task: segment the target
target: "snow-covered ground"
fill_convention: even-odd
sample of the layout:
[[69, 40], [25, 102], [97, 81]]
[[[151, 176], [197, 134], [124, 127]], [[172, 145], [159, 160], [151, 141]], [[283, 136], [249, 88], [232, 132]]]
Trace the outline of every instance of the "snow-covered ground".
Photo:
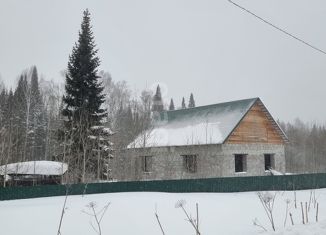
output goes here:
[[[175, 208], [176, 202], [182, 199], [186, 201], [185, 209], [195, 216], [195, 204], [199, 203], [199, 228], [202, 235], [231, 234], [251, 235], [256, 234], [284, 234], [288, 235], [301, 234], [326, 234], [326, 188], [314, 191], [319, 203], [319, 223], [315, 222], [315, 210], [312, 204], [309, 213], [309, 221], [308, 225], [302, 225], [300, 202], [309, 202], [310, 190], [296, 192], [299, 209], [294, 209], [294, 192], [277, 192], [274, 211], [275, 215], [276, 232], [271, 232], [271, 227], [263, 208], [255, 192], [237, 193], [156, 193], [118, 193], [77, 196], [69, 196], [67, 203], [61, 231], [61, 235], [89, 235], [96, 234], [90, 224], [93, 218], [84, 212], [90, 212], [87, 206], [90, 202], [96, 203], [98, 211], [109, 202], [111, 203], [102, 221], [102, 234], [127, 235], [133, 234], [138, 235], [147, 235], [162, 234], [154, 214], [157, 211], [166, 235], [196, 234], [180, 208]], [[53, 197], [45, 198], [5, 201], [0, 201], [0, 234], [7, 235], [23, 235], [27, 234], [40, 235], [56, 235], [61, 212], [65, 197]], [[288, 216], [286, 228], [284, 228], [285, 211], [287, 198], [291, 200], [290, 207], [295, 225], [292, 225]], [[265, 232], [260, 228], [252, 224], [255, 217], [270, 232]]]

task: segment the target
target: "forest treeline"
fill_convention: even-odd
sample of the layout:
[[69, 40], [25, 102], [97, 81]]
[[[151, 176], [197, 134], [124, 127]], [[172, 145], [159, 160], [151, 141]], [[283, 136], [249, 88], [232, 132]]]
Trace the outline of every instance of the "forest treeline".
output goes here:
[[[14, 89], [8, 89], [0, 80], [0, 165], [16, 162], [20, 162], [34, 160], [53, 160], [62, 161], [64, 156], [64, 152], [69, 153], [69, 141], [64, 139], [61, 132], [64, 128], [65, 117], [62, 114], [64, 105], [62, 99], [65, 92], [62, 85], [53, 81], [47, 81], [43, 79], [39, 79], [37, 69], [34, 65], [33, 67], [23, 72], [19, 77], [17, 85]], [[138, 97], [134, 95], [125, 81], [115, 82], [111, 78], [110, 74], [103, 71], [99, 73], [99, 79], [103, 85], [105, 97], [104, 102], [102, 106], [107, 110], [102, 121], [102, 125], [113, 130], [114, 134], [110, 137], [110, 141], [114, 144], [115, 149], [124, 148], [137, 135], [143, 130], [147, 128], [150, 122], [150, 116], [153, 100], [153, 95], [151, 90], [143, 90]]]
[[296, 119], [294, 122], [290, 123], [280, 122], [280, 125], [288, 137], [290, 142], [285, 146], [286, 167], [288, 172], [307, 173], [326, 173], [326, 126], [322, 124], [312, 123], [303, 123], [300, 119]]
[[[0, 80], [0, 164], [32, 160], [62, 160], [63, 150], [63, 140], [59, 138], [58, 131], [63, 125], [62, 106], [62, 99], [64, 92], [63, 85], [56, 82], [39, 79], [37, 68], [33, 67], [22, 72], [14, 89], [8, 89]], [[137, 97], [125, 81], [114, 81], [108, 72], [100, 71], [99, 76], [104, 87], [105, 101], [103, 105], [107, 111], [107, 115], [105, 119], [105, 125], [112, 129], [115, 134], [111, 137], [116, 149], [124, 148], [142, 131], [150, 125], [150, 117], [153, 106], [154, 94], [151, 90], [143, 90]], [[291, 123], [287, 123], [280, 121], [280, 125], [288, 137], [290, 141], [286, 146], [286, 163], [288, 172], [326, 172], [326, 126], [319, 124], [305, 123], [298, 119]]]

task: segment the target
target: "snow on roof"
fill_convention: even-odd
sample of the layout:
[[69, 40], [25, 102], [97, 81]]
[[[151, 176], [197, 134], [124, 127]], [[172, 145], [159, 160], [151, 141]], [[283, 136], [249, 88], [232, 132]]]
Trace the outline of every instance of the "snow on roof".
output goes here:
[[251, 98], [253, 99], [248, 99], [229, 102], [191, 108], [172, 111], [167, 111], [160, 113], [158, 120], [154, 123], [153, 127], [140, 135], [127, 147], [130, 148], [152, 147], [167, 146], [180, 146], [189, 145], [212, 144], [222, 144], [227, 138], [252, 106], [260, 98]]
[[65, 163], [58, 162], [52, 161], [30, 161], [26, 162], [18, 162], [0, 166], [0, 175], [4, 175], [4, 174], [8, 175], [15, 174], [44, 175], [61, 175], [65, 173], [68, 169], [68, 165]]

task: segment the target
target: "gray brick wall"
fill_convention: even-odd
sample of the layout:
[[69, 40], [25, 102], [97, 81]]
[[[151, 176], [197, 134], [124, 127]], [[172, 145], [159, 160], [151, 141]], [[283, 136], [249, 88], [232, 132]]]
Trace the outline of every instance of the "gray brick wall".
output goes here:
[[[121, 151], [116, 153], [116, 157], [113, 163], [113, 177], [120, 181], [145, 180], [185, 179], [239, 176], [259, 176], [269, 174], [265, 172], [264, 165], [264, 154], [274, 154], [275, 162], [275, 169], [281, 172], [285, 171], [284, 145], [260, 144], [223, 144], [221, 145], [203, 145], [168, 147], [162, 147], [139, 149], [130, 149]], [[197, 169], [196, 173], [188, 173], [185, 169], [182, 155], [187, 155], [190, 154], [197, 154]], [[247, 172], [236, 173], [234, 163], [234, 154], [247, 154]], [[152, 160], [150, 172], [143, 172], [141, 156], [152, 156]]]

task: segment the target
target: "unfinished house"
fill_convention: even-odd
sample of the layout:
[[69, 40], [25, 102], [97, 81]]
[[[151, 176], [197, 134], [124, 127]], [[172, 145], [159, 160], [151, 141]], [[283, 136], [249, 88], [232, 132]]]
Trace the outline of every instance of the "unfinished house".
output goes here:
[[172, 111], [165, 111], [157, 115], [156, 120], [151, 128], [137, 137], [126, 149], [119, 153], [115, 161], [114, 174], [118, 181], [148, 180], [183, 179], [200, 178], [271, 175], [271, 171], [284, 173], [285, 167], [284, 147], [288, 139], [280, 127], [259, 98], [254, 98]]

